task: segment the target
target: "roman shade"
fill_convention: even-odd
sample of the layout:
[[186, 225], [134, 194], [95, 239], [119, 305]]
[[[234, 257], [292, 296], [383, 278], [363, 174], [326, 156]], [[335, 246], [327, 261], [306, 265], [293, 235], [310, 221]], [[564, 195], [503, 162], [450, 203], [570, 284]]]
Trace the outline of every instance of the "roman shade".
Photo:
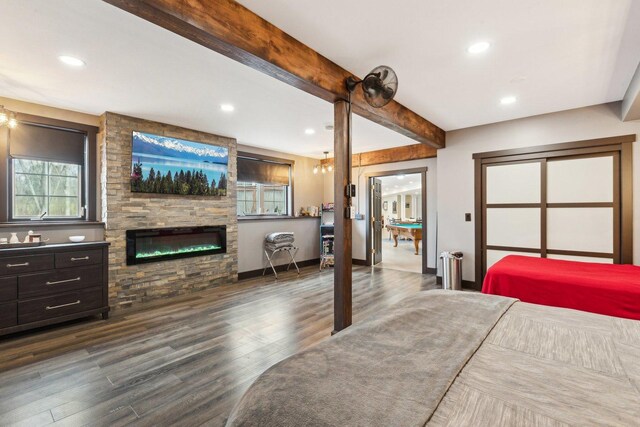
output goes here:
[[10, 152], [11, 157], [18, 158], [26, 158], [51, 161], [59, 161], [67, 163], [84, 164], [86, 134], [81, 132], [38, 125], [23, 122], [16, 129], [11, 129], [9, 138]]
[[262, 160], [240, 157], [238, 159], [238, 182], [244, 182], [277, 185], [290, 185], [290, 164], [280, 163]]

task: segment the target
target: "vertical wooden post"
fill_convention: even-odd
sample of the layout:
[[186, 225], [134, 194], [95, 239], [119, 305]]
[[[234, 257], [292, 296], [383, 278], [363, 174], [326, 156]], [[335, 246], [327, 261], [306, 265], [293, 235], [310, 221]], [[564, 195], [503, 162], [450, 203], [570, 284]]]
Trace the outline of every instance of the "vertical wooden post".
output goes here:
[[334, 334], [351, 325], [352, 321], [352, 220], [346, 217], [346, 208], [351, 205], [346, 193], [346, 186], [351, 183], [352, 166], [350, 116], [349, 102], [340, 100], [334, 104], [334, 203], [335, 207], [334, 234], [334, 254], [335, 258], [334, 269]]

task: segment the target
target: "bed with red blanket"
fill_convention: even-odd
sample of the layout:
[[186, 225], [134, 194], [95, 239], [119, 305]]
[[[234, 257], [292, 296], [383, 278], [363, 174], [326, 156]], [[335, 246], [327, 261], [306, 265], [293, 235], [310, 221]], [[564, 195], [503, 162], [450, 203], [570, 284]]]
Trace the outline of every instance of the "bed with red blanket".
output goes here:
[[575, 309], [595, 313], [618, 317], [640, 320], [640, 267], [629, 265], [619, 265], [577, 262], [510, 255], [495, 263], [488, 271], [484, 280], [482, 291], [484, 293], [517, 298], [524, 302]]

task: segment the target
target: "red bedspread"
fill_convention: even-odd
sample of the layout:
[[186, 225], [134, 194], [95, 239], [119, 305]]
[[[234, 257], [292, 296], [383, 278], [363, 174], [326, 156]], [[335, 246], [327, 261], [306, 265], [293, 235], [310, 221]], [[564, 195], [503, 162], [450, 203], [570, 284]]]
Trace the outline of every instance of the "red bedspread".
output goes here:
[[612, 265], [547, 259], [510, 255], [493, 265], [488, 271], [483, 284], [482, 292], [492, 294], [518, 298], [524, 302], [568, 308], [613, 316], [640, 320], [640, 267], [629, 265]]

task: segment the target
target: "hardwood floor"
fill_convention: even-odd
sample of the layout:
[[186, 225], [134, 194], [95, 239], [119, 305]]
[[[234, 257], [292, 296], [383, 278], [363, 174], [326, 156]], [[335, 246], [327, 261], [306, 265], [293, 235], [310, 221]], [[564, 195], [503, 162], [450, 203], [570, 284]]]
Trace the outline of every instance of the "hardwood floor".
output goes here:
[[[333, 269], [318, 272], [316, 267], [301, 269], [301, 274], [282, 273], [276, 282], [272, 277], [253, 279], [174, 300], [169, 304], [114, 316], [108, 321], [88, 320], [0, 340], [0, 424], [33, 426], [46, 425], [127, 425], [172, 426], [223, 425], [234, 404], [257, 375], [275, 363], [302, 349], [329, 338], [333, 323]], [[353, 268], [354, 324], [417, 291], [436, 288], [435, 277], [387, 269]]]

